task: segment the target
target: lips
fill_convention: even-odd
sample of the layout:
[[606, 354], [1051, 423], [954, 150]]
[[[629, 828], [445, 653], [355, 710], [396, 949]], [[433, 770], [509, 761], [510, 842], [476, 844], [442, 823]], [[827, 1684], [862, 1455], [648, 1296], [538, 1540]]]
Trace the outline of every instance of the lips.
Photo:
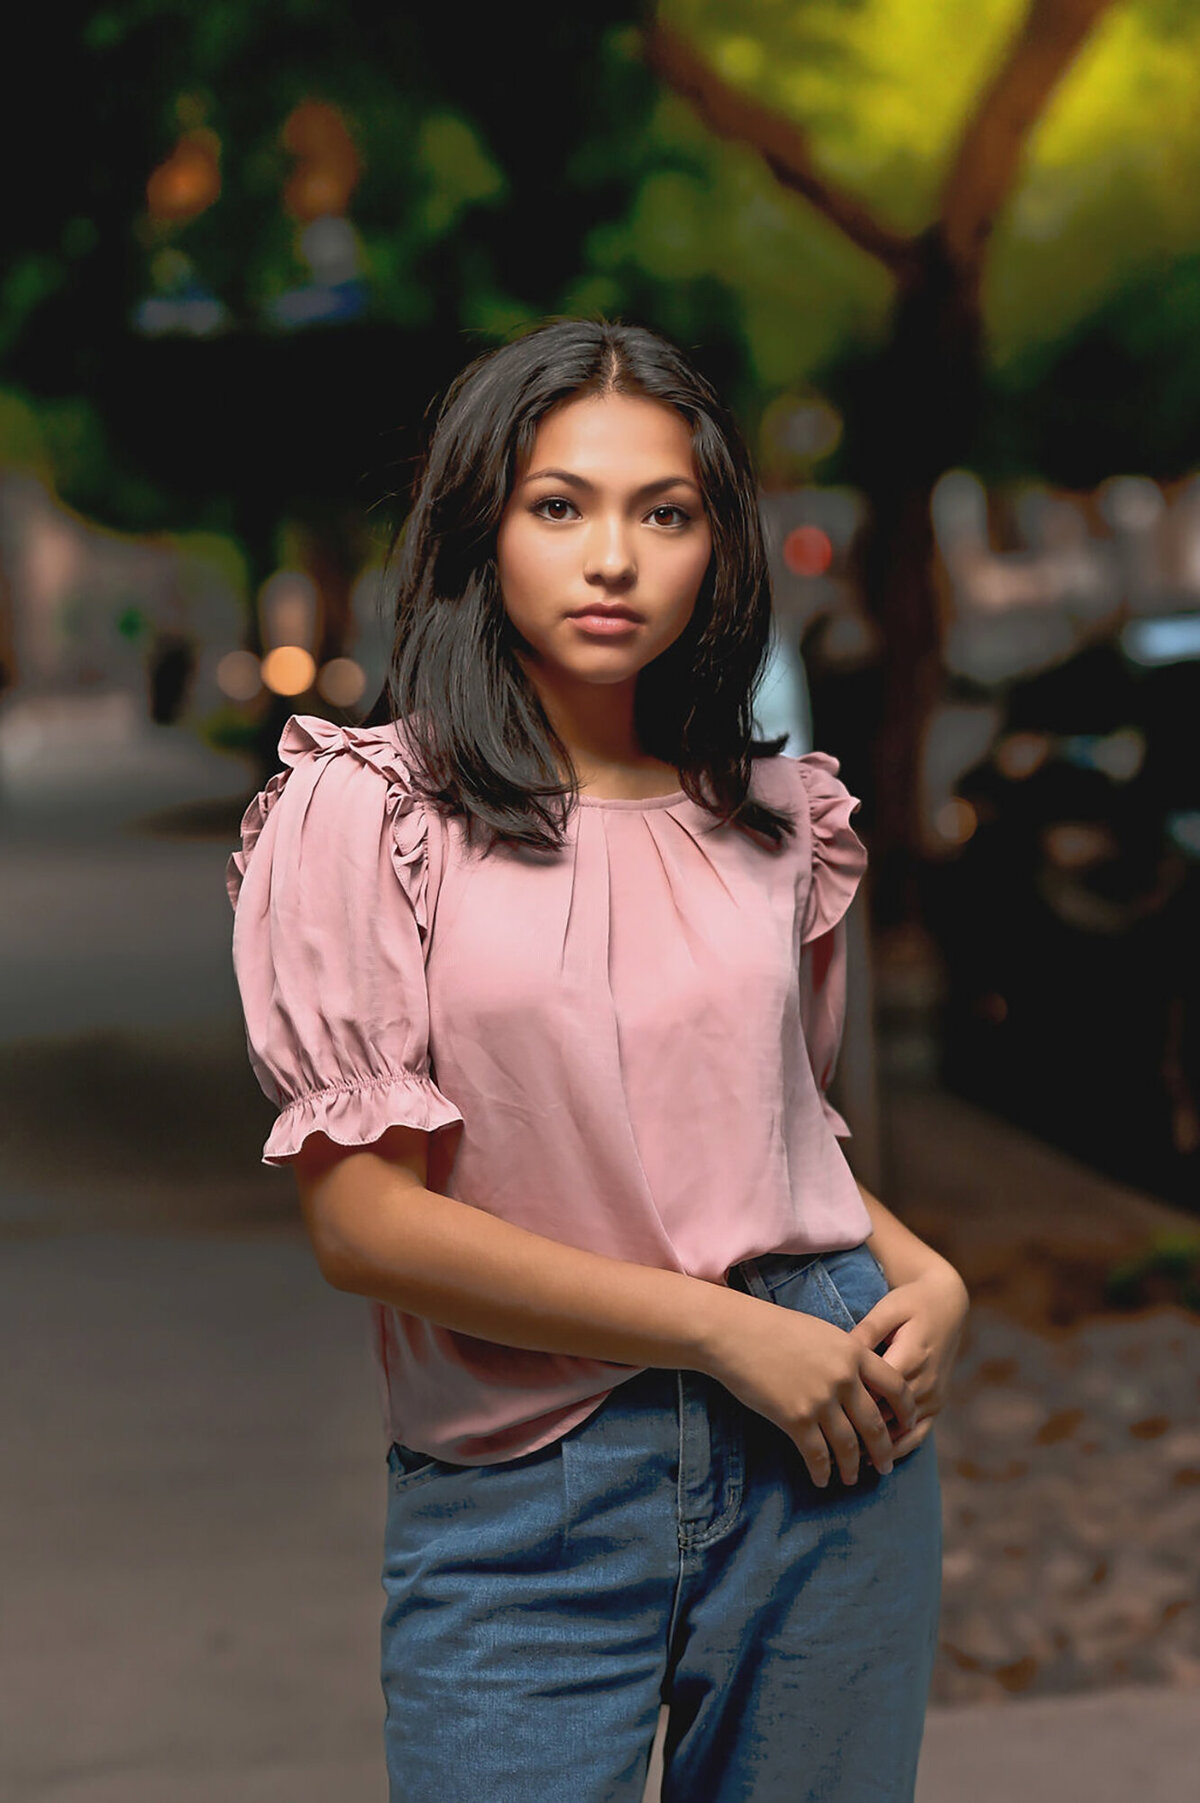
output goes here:
[[577, 619], [589, 618], [622, 619], [635, 623], [641, 623], [642, 617], [630, 608], [620, 605], [609, 605], [594, 603], [574, 611], [569, 617]]

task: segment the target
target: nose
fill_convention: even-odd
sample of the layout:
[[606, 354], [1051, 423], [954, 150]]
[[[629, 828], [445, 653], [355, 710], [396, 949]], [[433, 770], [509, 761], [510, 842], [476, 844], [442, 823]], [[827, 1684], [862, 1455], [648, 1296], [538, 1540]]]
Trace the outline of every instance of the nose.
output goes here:
[[606, 588], [617, 589], [629, 588], [636, 579], [637, 567], [628, 525], [620, 516], [595, 519], [588, 532], [584, 550], [584, 578], [589, 583]]

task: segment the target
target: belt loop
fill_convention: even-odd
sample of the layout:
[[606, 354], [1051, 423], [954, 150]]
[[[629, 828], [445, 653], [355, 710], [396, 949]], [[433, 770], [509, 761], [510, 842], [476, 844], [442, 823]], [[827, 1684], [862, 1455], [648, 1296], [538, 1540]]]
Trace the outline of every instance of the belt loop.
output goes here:
[[741, 1279], [734, 1287], [744, 1288], [748, 1293], [761, 1300], [770, 1301], [770, 1293], [760, 1271], [756, 1259], [748, 1259], [731, 1268], [728, 1274], [731, 1283], [736, 1277]]

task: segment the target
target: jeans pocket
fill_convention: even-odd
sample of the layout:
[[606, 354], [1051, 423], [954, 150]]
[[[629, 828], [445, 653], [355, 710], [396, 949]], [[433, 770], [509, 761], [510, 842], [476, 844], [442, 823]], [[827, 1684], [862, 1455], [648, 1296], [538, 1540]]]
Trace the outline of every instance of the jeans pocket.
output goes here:
[[848, 1328], [857, 1325], [889, 1290], [889, 1283], [878, 1260], [864, 1243], [856, 1247], [824, 1254], [818, 1262], [822, 1286], [841, 1317], [840, 1324]]
[[399, 1443], [393, 1443], [388, 1451], [387, 1462], [391, 1478], [391, 1489], [393, 1494], [411, 1487], [421, 1480], [434, 1475], [441, 1463], [435, 1456], [410, 1448]]

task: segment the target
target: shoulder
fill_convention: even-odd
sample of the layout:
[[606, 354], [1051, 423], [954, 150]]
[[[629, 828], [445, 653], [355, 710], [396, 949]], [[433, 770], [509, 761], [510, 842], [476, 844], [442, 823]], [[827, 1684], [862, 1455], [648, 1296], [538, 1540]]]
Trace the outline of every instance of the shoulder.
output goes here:
[[763, 802], [790, 810], [796, 822], [796, 834], [787, 842], [808, 883], [804, 938], [814, 937], [834, 926], [848, 908], [867, 866], [867, 852], [850, 823], [861, 804], [840, 779], [838, 759], [816, 750], [798, 758], [781, 754], [755, 761], [753, 791]]
[[846, 823], [860, 804], [840, 780], [838, 759], [814, 750], [800, 757], [781, 753], [756, 759], [753, 765], [752, 790], [756, 797], [773, 805], [789, 808], [799, 816], [798, 823], [802, 831], [807, 823], [816, 832], [829, 831], [838, 820]]
[[251, 862], [264, 838], [269, 861], [284, 860], [345, 859], [351, 868], [370, 855], [370, 847], [385, 841], [398, 875], [404, 870], [406, 889], [417, 882], [424, 859], [429, 810], [414, 789], [402, 723], [367, 728], [342, 726], [318, 716], [297, 714], [287, 719], [276, 748], [282, 767], [252, 799], [241, 821], [241, 846], [228, 859], [226, 875], [228, 896], [234, 908]]
[[339, 768], [344, 778], [356, 767], [372, 770], [385, 783], [397, 789], [412, 790], [411, 767], [403, 724], [398, 722], [376, 727], [352, 727], [338, 725], [319, 716], [293, 715], [286, 722], [278, 744], [278, 754], [286, 769], [297, 769], [318, 761]]

